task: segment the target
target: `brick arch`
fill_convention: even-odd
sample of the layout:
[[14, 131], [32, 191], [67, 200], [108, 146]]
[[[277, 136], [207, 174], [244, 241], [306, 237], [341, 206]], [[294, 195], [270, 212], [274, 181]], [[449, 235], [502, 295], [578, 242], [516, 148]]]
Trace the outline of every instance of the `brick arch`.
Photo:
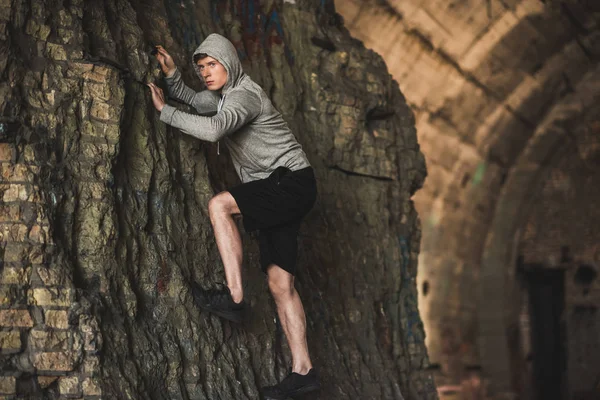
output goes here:
[[573, 93], [554, 106], [542, 123], [537, 128], [533, 136], [509, 172], [496, 204], [492, 221], [487, 234], [481, 261], [480, 284], [478, 313], [479, 323], [478, 343], [483, 370], [492, 383], [492, 390], [498, 393], [511, 392], [511, 376], [507, 336], [506, 301], [511, 292], [512, 277], [514, 276], [515, 250], [518, 243], [521, 229], [532, 203], [532, 196], [563, 149], [563, 144], [571, 139], [579, 117], [590, 107], [597, 103], [600, 97], [600, 68], [597, 67], [582, 79]]
[[[485, 3], [474, 5], [467, 2], [454, 2], [452, 7], [415, 0], [364, 1], [352, 0], [336, 0], [337, 11], [342, 14], [351, 34], [382, 55], [415, 113], [419, 145], [426, 158], [428, 175], [423, 188], [413, 198], [421, 219], [422, 238], [418, 264], [419, 310], [425, 326], [428, 352], [432, 363], [440, 364], [445, 379], [457, 384], [466, 366], [476, 366], [482, 362], [478, 340], [478, 309], [481, 259], [497, 202], [514, 164], [554, 104], [559, 103], [594, 65], [594, 55], [600, 51], [596, 32], [591, 28], [577, 38], [573, 30], [573, 20], [536, 0], [518, 0], [508, 3], [490, 3], [491, 9], [486, 9]], [[584, 17], [578, 12], [576, 20]]]

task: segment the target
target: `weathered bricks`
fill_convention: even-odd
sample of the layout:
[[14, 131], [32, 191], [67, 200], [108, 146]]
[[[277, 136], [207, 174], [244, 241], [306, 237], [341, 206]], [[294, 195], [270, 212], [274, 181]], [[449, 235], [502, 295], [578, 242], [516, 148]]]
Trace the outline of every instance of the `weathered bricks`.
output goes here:
[[83, 392], [84, 395], [89, 396], [101, 395], [101, 391], [99, 386], [97, 382], [93, 379], [88, 377], [84, 380], [82, 384]]
[[27, 267], [10, 265], [5, 264], [0, 279], [0, 284], [10, 284], [19, 285], [23, 286], [29, 284], [31, 277], [31, 268]]
[[10, 331], [0, 331], [0, 353], [5, 354], [19, 352], [22, 346], [21, 337], [21, 332], [17, 330], [12, 330]]
[[[98, 66], [94, 66], [93, 69], [83, 73], [83, 79], [102, 83], [106, 83], [108, 78], [111, 71], [107, 68]], [[87, 69], [90, 64], [77, 64], [84, 66], [81, 68]]]
[[[34, 143], [18, 144], [0, 143], [0, 240], [2, 247], [0, 275], [0, 353], [31, 360], [39, 387], [43, 389], [55, 384], [62, 398], [76, 398], [97, 399], [101, 394], [99, 383], [94, 375], [99, 369], [98, 357], [85, 351], [98, 351], [97, 326], [86, 322], [85, 329], [69, 324], [69, 308], [74, 302], [74, 291], [71, 287], [72, 272], [63, 270], [48, 257], [48, 246], [51, 242], [46, 204], [41, 202], [43, 193], [37, 185], [40, 171], [38, 164], [41, 147]], [[111, 160], [116, 149], [114, 143], [118, 142], [120, 108], [115, 106], [124, 93], [108, 84], [116, 75], [110, 68], [66, 61], [83, 57], [81, 51], [61, 44], [38, 41], [32, 48], [35, 54], [37, 43], [37, 56], [63, 61], [55, 64], [68, 71], [66, 79], [62, 74], [55, 75], [51, 69], [26, 73], [22, 83], [28, 94], [23, 100], [23, 106], [37, 108], [22, 123], [34, 128], [42, 126], [50, 139], [55, 138], [57, 126], [62, 123], [64, 129], [75, 129], [74, 120], [63, 120], [54, 116], [53, 109], [63, 98], [64, 92], [83, 89], [83, 96], [92, 99], [86, 109], [85, 125], [94, 128], [85, 133], [81, 146], [81, 161], [90, 165], [82, 175], [82, 195], [100, 200], [107, 191], [105, 182], [111, 178]], [[0, 377], [0, 400], [8, 400], [28, 393], [18, 393], [22, 386], [13, 365], [8, 365]], [[49, 27], [41, 23], [42, 19], [30, 19], [27, 23], [27, 34], [37, 38], [48, 36]], [[69, 26], [73, 22], [71, 14], [63, 10], [57, 13], [61, 26]], [[97, 164], [98, 155], [102, 157], [105, 165]], [[41, 13], [32, 10], [33, 17]], [[0, 23], [0, 37], [3, 29]]]
[[8, 203], [18, 201], [40, 202], [40, 197], [38, 192], [39, 188], [37, 186], [30, 183], [18, 183], [2, 182], [0, 185], [0, 193], [2, 193], [2, 198], [3, 202]]
[[27, 224], [47, 222], [43, 214], [43, 210], [41, 210], [37, 204], [31, 203], [15, 203], [1, 204], [0, 202], [0, 222], [4, 225], [10, 225], [18, 222], [22, 222]]
[[38, 167], [21, 164], [0, 163], [0, 178], [2, 182], [33, 182], [35, 175], [38, 171]]
[[6, 161], [10, 162], [14, 160], [13, 159], [15, 155], [15, 150], [13, 146], [11, 144], [7, 143], [0, 143], [0, 161]]
[[21, 242], [25, 241], [27, 237], [28, 229], [26, 225], [16, 223], [18, 224], [0, 224], [0, 240], [4, 241]]
[[33, 288], [33, 300], [36, 305], [41, 306], [67, 307], [71, 304], [72, 294], [72, 290], [67, 288]]
[[9, 222], [16, 221], [21, 219], [21, 208], [19, 204], [0, 204], [0, 221], [5, 222], [5, 221]]
[[65, 277], [63, 272], [55, 268], [50, 268], [43, 265], [35, 265], [35, 273], [33, 278], [39, 283], [45, 286], [60, 286], [66, 283]]
[[24, 307], [28, 305], [27, 289], [19, 285], [0, 285], [0, 307], [13, 307], [11, 308], [20, 307]]
[[38, 382], [41, 388], [44, 389], [46, 388], [55, 382], [58, 378], [57, 376], [38, 376]]
[[45, 322], [46, 326], [57, 329], [66, 329], [69, 327], [68, 318], [68, 312], [63, 310], [45, 310]]
[[66, 331], [42, 330], [34, 330], [30, 331], [29, 338], [28, 337], [30, 349], [37, 350], [60, 351], [64, 351], [68, 350], [72, 334]]
[[15, 377], [9, 376], [0, 376], [0, 394], [15, 394], [16, 392], [16, 381]]
[[69, 376], [60, 378], [59, 383], [59, 390], [62, 395], [77, 396], [81, 394], [81, 389], [79, 383], [79, 378], [76, 376]]
[[42, 352], [38, 353], [35, 353], [33, 357], [33, 364], [35, 368], [43, 372], [67, 372], [72, 370], [74, 365], [74, 361], [70, 354], [66, 352]]
[[91, 375], [98, 371], [99, 365], [99, 360], [98, 356], [88, 355], [84, 361], [83, 364], [83, 373]]
[[22, 309], [10, 309], [8, 310], [0, 310], [0, 326], [7, 327], [23, 327], [27, 328], [33, 326], [33, 321], [30, 314], [28, 310]]
[[5, 244], [4, 253], [4, 262], [19, 262], [25, 260], [27, 256], [29, 250], [28, 246], [18, 243], [9, 242]]

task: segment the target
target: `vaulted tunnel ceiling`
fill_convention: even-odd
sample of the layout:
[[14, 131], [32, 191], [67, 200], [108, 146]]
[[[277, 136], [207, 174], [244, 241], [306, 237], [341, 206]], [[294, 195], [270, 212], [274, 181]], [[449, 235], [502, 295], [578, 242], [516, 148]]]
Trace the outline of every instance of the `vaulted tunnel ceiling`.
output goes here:
[[[419, 143], [426, 159], [428, 174], [424, 187], [413, 198], [421, 216], [423, 236], [419, 261], [418, 283], [420, 290], [419, 307], [426, 327], [428, 350], [433, 363], [482, 366], [496, 392], [510, 391], [510, 372], [503, 318], [504, 292], [503, 280], [514, 256], [515, 236], [525, 228], [526, 218], [519, 209], [530, 209], [538, 188], [553, 165], [560, 163], [559, 150], [583, 132], [582, 123], [592, 126], [600, 119], [591, 109], [600, 101], [599, 74], [596, 68], [600, 55], [600, 1], [491, 0], [487, 1], [399, 0], [336, 0], [336, 6], [351, 34], [382, 55], [415, 114]], [[586, 143], [597, 148], [597, 131]], [[478, 306], [487, 296], [490, 300], [485, 307]]]

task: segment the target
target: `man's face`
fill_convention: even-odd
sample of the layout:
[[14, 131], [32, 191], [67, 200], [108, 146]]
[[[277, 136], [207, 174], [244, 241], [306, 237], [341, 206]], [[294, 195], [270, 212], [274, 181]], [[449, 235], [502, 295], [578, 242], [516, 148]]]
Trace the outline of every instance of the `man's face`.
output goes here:
[[221, 63], [215, 59], [209, 56], [197, 61], [198, 68], [206, 84], [208, 89], [214, 91], [221, 90], [227, 81], [227, 71]]

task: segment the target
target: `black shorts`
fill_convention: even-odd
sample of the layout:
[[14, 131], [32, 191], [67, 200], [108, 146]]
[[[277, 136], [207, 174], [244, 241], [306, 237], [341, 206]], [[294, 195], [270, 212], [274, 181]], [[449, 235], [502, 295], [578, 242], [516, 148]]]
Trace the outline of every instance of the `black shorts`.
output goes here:
[[278, 167], [267, 178], [238, 185], [229, 190], [236, 201], [243, 217], [243, 225], [247, 232], [258, 230], [261, 268], [266, 274], [269, 264], [275, 264], [293, 275], [296, 271], [297, 247], [297, 236], [302, 219], [310, 210], [313, 206], [317, 196], [316, 181], [312, 167], [307, 167], [299, 170], [293, 171], [285, 167]]

